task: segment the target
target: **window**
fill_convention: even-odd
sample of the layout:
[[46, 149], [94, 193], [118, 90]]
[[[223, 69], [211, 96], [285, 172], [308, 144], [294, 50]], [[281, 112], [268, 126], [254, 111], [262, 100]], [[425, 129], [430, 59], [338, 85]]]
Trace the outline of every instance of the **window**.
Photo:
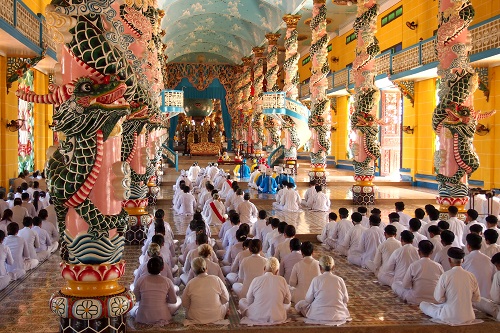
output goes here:
[[381, 21], [381, 25], [382, 27], [389, 23], [393, 21], [397, 18], [402, 16], [403, 12], [403, 8], [404, 7], [400, 6], [386, 15], [382, 17]]
[[346, 44], [348, 44], [353, 41], [356, 40], [357, 37], [356, 32], [353, 32], [353, 33], [347, 36], [346, 39]]
[[391, 52], [391, 54], [393, 54], [402, 50], [402, 44], [401, 42], [399, 43], [394, 45], [380, 52], [382, 54], [388, 51], [389, 49]]

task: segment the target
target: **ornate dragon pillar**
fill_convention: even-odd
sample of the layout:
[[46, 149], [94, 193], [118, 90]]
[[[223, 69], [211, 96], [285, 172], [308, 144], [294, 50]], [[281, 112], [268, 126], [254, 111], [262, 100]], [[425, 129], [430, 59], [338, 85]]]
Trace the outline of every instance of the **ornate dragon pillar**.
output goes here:
[[473, 94], [478, 86], [478, 75], [470, 65], [468, 53], [471, 48], [468, 27], [473, 19], [475, 12], [469, 0], [440, 0], [439, 26], [437, 32], [437, 43], [436, 48], [439, 61], [438, 74], [441, 78], [441, 86], [439, 92], [440, 101], [433, 113], [432, 125], [439, 139], [439, 143], [434, 158], [438, 184], [438, 193], [437, 202], [443, 215], [447, 215], [447, 208], [451, 205], [457, 206], [462, 213], [468, 201], [468, 180], [471, 174], [479, 168], [479, 159], [474, 149], [473, 140], [478, 120], [491, 116], [495, 111], [482, 114], [473, 108]]
[[242, 109], [244, 117], [242, 126], [242, 130], [243, 150], [248, 154], [253, 154], [252, 135], [252, 129], [251, 125], [252, 117], [251, 115], [252, 107], [251, 89], [252, 85], [252, 69], [253, 61], [252, 57], [242, 57], [243, 65], [243, 75], [242, 82], [243, 86], [241, 87], [242, 93]]
[[[283, 67], [285, 74], [285, 85], [283, 90], [288, 98], [295, 100], [297, 100], [298, 94], [298, 90], [297, 85], [299, 82], [298, 63], [300, 56], [297, 50], [298, 46], [298, 32], [296, 28], [301, 16], [299, 15], [289, 15], [284, 15], [283, 19], [287, 26], [287, 30], [284, 43], [285, 45], [285, 60]], [[297, 131], [294, 120], [289, 115], [284, 115], [282, 118], [282, 127], [285, 133], [284, 152], [284, 156], [285, 162], [288, 166], [293, 167], [292, 169], [296, 174], [297, 150], [301, 143]]]
[[[266, 81], [267, 92], [276, 92], [280, 90], [277, 84], [278, 62], [278, 49], [277, 42], [281, 34], [273, 33], [269, 33], [265, 36], [268, 41], [268, 46], [266, 60], [267, 66], [267, 70], [265, 75]], [[264, 119], [265, 127], [269, 134], [267, 145], [269, 152], [281, 145], [281, 124], [276, 118], [269, 116], [265, 116]]]
[[232, 117], [233, 129], [234, 127], [233, 133], [234, 151], [238, 154], [243, 150], [242, 141], [244, 141], [242, 137], [242, 121], [241, 116], [243, 93], [242, 89], [243, 83], [242, 81], [243, 77], [243, 66], [237, 66], [235, 72], [236, 79], [235, 80], [235, 99], [234, 103], [235, 109]]
[[312, 15], [313, 15], [310, 25], [312, 33], [312, 38], [310, 50], [310, 54], [312, 63], [309, 90], [310, 88], [312, 108], [309, 120], [309, 127], [311, 130], [311, 170], [309, 174], [311, 180], [315, 180], [322, 185], [326, 185], [326, 168], [327, 156], [331, 147], [330, 135], [331, 127], [330, 102], [326, 95], [328, 84], [326, 76], [330, 72], [327, 56], [327, 47], [329, 39], [326, 29], [326, 16], [327, 10], [325, 4], [326, 0], [314, 0]]
[[254, 79], [253, 83], [254, 87], [253, 112], [252, 122], [253, 132], [253, 144], [254, 154], [257, 156], [261, 156], [264, 154], [263, 149], [263, 145], [265, 140], [264, 131], [264, 127], [262, 111], [263, 82], [264, 78], [263, 72], [264, 62], [263, 54], [265, 49], [264, 47], [253, 47], [254, 57], [254, 65], [253, 69], [254, 73]]
[[374, 204], [374, 190], [372, 181], [375, 173], [375, 160], [380, 157], [380, 145], [378, 141], [379, 126], [380, 122], [377, 118], [378, 107], [381, 94], [375, 84], [376, 69], [375, 64], [375, 57], [380, 51], [377, 40], [375, 36], [378, 7], [376, 0], [358, 0], [358, 10], [356, 19], [353, 26], [357, 36], [356, 57], [353, 63], [353, 69], [355, 84], [354, 111], [351, 118], [351, 129], [357, 137], [351, 146], [354, 156], [353, 162], [354, 168], [354, 179], [356, 183], [352, 186], [354, 204]]

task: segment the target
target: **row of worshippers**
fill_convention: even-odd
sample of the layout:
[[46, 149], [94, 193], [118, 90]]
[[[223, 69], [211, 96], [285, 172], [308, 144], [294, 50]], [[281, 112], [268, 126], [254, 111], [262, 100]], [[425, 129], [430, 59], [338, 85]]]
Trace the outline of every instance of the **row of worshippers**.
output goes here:
[[300, 196], [295, 188], [295, 184], [287, 181], [288, 180], [282, 180], [283, 188], [278, 191], [275, 198], [275, 202], [273, 203], [273, 207], [275, 210], [279, 210], [291, 212], [298, 212], [302, 211], [302, 208], [315, 211], [327, 212], [330, 211], [331, 201], [321, 185], [317, 185], [315, 181], [310, 181], [309, 187], [306, 191], [303, 200]]
[[318, 238], [326, 247], [347, 258], [349, 263], [369, 269], [375, 274], [380, 284], [390, 286], [399, 297], [410, 304], [420, 304], [422, 311], [440, 321], [451, 324], [463, 324], [475, 321], [473, 307], [481, 310], [500, 320], [499, 312], [500, 288], [500, 249], [498, 219], [492, 215], [486, 217], [486, 227], [477, 222], [478, 212], [472, 209], [467, 210], [465, 222], [457, 218], [458, 209], [453, 206], [448, 207], [449, 220], [440, 222], [438, 209], [427, 206], [427, 216], [422, 215], [423, 209], [417, 209], [414, 219], [403, 213], [404, 205], [400, 202], [395, 204], [397, 212], [389, 214], [389, 224], [381, 223], [380, 210], [374, 210], [375, 214], [367, 217], [365, 207], [350, 215], [346, 208], [339, 209], [340, 221], [336, 222], [337, 218], [336, 213], [330, 213], [330, 221]]
[[[228, 286], [239, 296], [239, 308], [243, 318], [242, 323], [266, 325], [281, 323], [287, 321], [287, 310], [293, 301], [297, 311], [312, 321], [342, 323], [351, 318], [347, 309], [348, 295], [343, 279], [333, 274], [334, 262], [330, 256], [322, 257], [319, 262], [312, 257], [314, 247], [310, 241], [302, 243], [295, 236], [295, 227], [272, 217], [268, 219], [265, 211], [259, 211], [259, 217], [255, 223], [241, 223], [240, 214], [231, 209], [221, 228], [218, 239], [211, 238], [209, 225], [204, 221], [200, 213], [194, 215], [187, 231], [185, 240], [180, 249], [178, 260], [184, 266], [178, 269], [180, 280], [171, 273], [173, 261], [170, 249], [163, 251], [166, 239], [162, 220], [157, 218], [155, 225], [158, 230], [147, 245], [147, 250], [137, 271], [133, 289], [139, 303], [132, 313], [138, 323], [167, 323], [182, 304], [186, 309], [186, 321], [202, 324], [223, 320], [228, 310]], [[186, 285], [181, 297], [177, 296], [179, 283]], [[160, 256], [162, 264], [155, 258]]]
[[24, 276], [26, 272], [37, 267], [39, 263], [47, 259], [49, 255], [56, 251], [58, 247], [59, 234], [55, 225], [51, 222], [47, 220], [48, 216], [47, 210], [43, 209], [33, 218], [29, 217], [24, 217], [22, 224], [23, 228], [21, 230], [18, 223], [11, 221], [12, 210], [6, 209], [0, 223], [0, 290], [6, 288], [11, 281], [14, 281]]

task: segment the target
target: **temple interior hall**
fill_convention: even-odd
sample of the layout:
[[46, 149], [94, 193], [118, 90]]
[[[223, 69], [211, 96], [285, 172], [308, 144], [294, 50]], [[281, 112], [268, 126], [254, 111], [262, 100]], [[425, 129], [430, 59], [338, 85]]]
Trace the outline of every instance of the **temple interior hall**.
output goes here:
[[[492, 217], [500, 218], [500, 112], [500, 0], [10, 0], [0, 0], [0, 262], [0, 297], [0, 332], [83, 333], [225, 331], [244, 332], [338, 332], [409, 333], [418, 332], [463, 333], [500, 331], [500, 305], [490, 296], [497, 318], [474, 302], [473, 321], [451, 323], [426, 315], [420, 307], [399, 296], [366, 266], [352, 264], [352, 260], [321, 237], [330, 235], [329, 213], [346, 207], [350, 217], [361, 207], [387, 224], [401, 201], [412, 220], [429, 204], [443, 222], [453, 219], [469, 232], [471, 210], [477, 211], [477, 224], [487, 226]], [[206, 182], [214, 184], [217, 178], [223, 210], [218, 212], [211, 192], [200, 208], [207, 235], [223, 269], [227, 264], [225, 236], [217, 237], [231, 223], [225, 190], [236, 184], [257, 209], [294, 227], [295, 239], [313, 244], [313, 259], [334, 258], [333, 273], [344, 280], [348, 295], [349, 318], [338, 321], [310, 321], [292, 302], [283, 321], [275, 324], [249, 323], [236, 287], [227, 281], [229, 295], [223, 318], [207, 323], [196, 322], [182, 306], [169, 319], [155, 324], [139, 322], [135, 290], [140, 270], [148, 276], [149, 263], [142, 264], [158, 224], [162, 224], [168, 263], [178, 301], [186, 289], [182, 274], [187, 272], [184, 250], [197, 231], [193, 213], [181, 208], [178, 198], [186, 190], [200, 203]], [[303, 199], [317, 191], [329, 204], [329, 210], [314, 209], [306, 199], [298, 209], [288, 212], [278, 190], [288, 184]], [[37, 230], [44, 226], [54, 245], [41, 248]], [[465, 230], [457, 258], [450, 256], [450, 263], [469, 252]], [[9, 247], [14, 238], [25, 244], [21, 252]], [[179, 182], [193, 176], [193, 168], [197, 169], [190, 188]], [[483, 248], [491, 245], [481, 231]], [[163, 210], [163, 225], [156, 217]]]

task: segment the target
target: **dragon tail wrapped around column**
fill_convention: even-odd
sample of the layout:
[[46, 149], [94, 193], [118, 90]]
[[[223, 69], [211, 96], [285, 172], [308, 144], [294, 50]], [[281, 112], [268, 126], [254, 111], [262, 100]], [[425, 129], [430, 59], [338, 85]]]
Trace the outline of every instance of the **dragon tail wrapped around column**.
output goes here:
[[441, 78], [441, 84], [438, 94], [440, 101], [433, 112], [432, 125], [438, 137], [439, 143], [434, 158], [438, 184], [438, 194], [437, 201], [444, 212], [448, 206], [453, 205], [463, 209], [468, 200], [469, 189], [468, 182], [469, 176], [479, 168], [479, 159], [474, 149], [473, 140], [478, 120], [491, 116], [494, 112], [481, 113], [473, 108], [473, 94], [478, 86], [478, 77], [471, 65], [468, 56], [471, 47], [468, 28], [474, 17], [475, 12], [469, 0], [442, 0], [440, 4], [439, 25], [437, 32], [437, 39], [436, 50], [439, 62], [438, 69], [438, 74]]

